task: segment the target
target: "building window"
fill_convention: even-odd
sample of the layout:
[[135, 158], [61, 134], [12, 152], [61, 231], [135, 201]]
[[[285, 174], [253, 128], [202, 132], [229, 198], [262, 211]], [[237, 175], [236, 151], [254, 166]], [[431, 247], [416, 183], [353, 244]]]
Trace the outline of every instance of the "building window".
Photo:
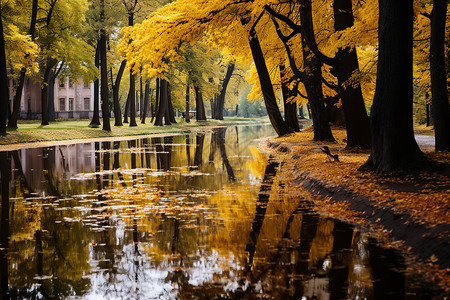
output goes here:
[[73, 86], [73, 82], [72, 78], [69, 78], [69, 88], [72, 88]]
[[59, 81], [59, 86], [60, 88], [64, 88], [65, 86], [65, 81], [64, 83], [65, 79], [64, 78], [60, 78]]
[[65, 98], [60, 98], [59, 101], [59, 109], [60, 111], [64, 111], [66, 110], [65, 105]]
[[69, 98], [69, 111], [73, 111], [74, 109], [74, 100], [73, 98]]
[[88, 83], [84, 83], [84, 88], [86, 89], [90, 89], [90, 84]]
[[90, 110], [90, 98], [84, 98], [84, 110]]

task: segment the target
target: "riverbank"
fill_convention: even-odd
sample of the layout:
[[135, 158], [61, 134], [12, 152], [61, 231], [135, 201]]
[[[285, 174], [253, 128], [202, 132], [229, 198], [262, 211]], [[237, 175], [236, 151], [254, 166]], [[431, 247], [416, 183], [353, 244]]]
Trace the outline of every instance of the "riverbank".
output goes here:
[[40, 121], [21, 121], [18, 125], [19, 129], [7, 131], [7, 136], [0, 136], [0, 151], [11, 150], [17, 148], [31, 146], [44, 146], [48, 144], [56, 145], [68, 140], [74, 142], [93, 139], [98, 140], [119, 137], [153, 135], [162, 135], [178, 133], [182, 133], [187, 131], [204, 130], [210, 127], [250, 124], [266, 123], [270, 122], [267, 117], [257, 118], [248, 118], [226, 117], [222, 120], [217, 120], [197, 121], [193, 119], [187, 124], [182, 118], [177, 118], [177, 123], [166, 126], [155, 126], [148, 121], [146, 125], [138, 122], [138, 126], [132, 127], [127, 124], [120, 126], [114, 126], [114, 120], [111, 121], [111, 132], [102, 130], [102, 127], [96, 128], [89, 127], [90, 120], [63, 120], [52, 122], [48, 125], [44, 126], [40, 125]]
[[[261, 149], [271, 155], [285, 166], [280, 175], [290, 187], [305, 197], [314, 201], [316, 209], [326, 213], [333, 217], [374, 229], [379, 235], [384, 237], [388, 244], [407, 252], [421, 263], [428, 278], [434, 279], [449, 292], [450, 282], [450, 206], [450, 153], [442, 153], [426, 152], [428, 156], [434, 160], [447, 164], [447, 168], [437, 172], [417, 172], [403, 176], [379, 177], [370, 172], [361, 172], [357, 170], [368, 158], [370, 151], [347, 151], [343, 141], [346, 137], [344, 129], [334, 128], [333, 133], [337, 141], [336, 143], [313, 142], [313, 131], [309, 128], [299, 133], [286, 137], [268, 139], [260, 145]], [[329, 147], [332, 154], [339, 154], [339, 161], [332, 161], [319, 149], [325, 145]], [[420, 128], [420, 135], [429, 135], [430, 129]]]

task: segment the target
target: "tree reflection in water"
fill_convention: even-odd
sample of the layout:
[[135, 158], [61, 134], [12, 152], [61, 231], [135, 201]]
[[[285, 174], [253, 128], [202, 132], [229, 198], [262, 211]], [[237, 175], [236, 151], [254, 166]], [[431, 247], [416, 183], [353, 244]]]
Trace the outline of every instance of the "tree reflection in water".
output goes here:
[[0, 234], [0, 276], [1, 284], [0, 282], [1, 293], [0, 293], [3, 299], [9, 299], [9, 289], [8, 282], [9, 284], [8, 275], [9, 275], [8, 264], [9, 236], [10, 238], [9, 217], [9, 211], [10, 207], [9, 202], [9, 190], [10, 172], [11, 168], [10, 159], [7, 152], [0, 152], [0, 172], [1, 180], [0, 178], [1, 186], [1, 211]]
[[[356, 298], [379, 299], [383, 294], [395, 299], [414, 293], [425, 298], [429, 295], [416, 278], [403, 273], [406, 266], [396, 251], [386, 250], [364, 232], [345, 223], [322, 216], [312, 210], [312, 203], [287, 188], [277, 174], [282, 164], [250, 147], [257, 143], [253, 139], [266, 129], [262, 127], [236, 127], [237, 130], [215, 129], [210, 132], [118, 142], [100, 142], [26, 151], [11, 153], [14, 163], [13, 181], [9, 181], [9, 154], [1, 152], [2, 206], [0, 259], [2, 295], [12, 294], [12, 298], [36, 298], [46, 295], [50, 298], [63, 298], [78, 296], [82, 298], [201, 299], [251, 299], [258, 298], [281, 299], [329, 299]], [[90, 157], [71, 156], [73, 149], [85, 149], [84, 153], [92, 153]], [[11, 183], [15, 198], [6, 194]], [[43, 160], [34, 159], [40, 150]], [[64, 157], [61, 168], [57, 157]]]

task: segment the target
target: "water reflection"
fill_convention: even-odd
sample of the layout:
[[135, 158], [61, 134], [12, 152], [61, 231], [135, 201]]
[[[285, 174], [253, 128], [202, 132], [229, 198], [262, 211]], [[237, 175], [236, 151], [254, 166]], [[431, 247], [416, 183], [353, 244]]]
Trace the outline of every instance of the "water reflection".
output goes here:
[[277, 174], [282, 165], [272, 158], [268, 158], [254, 148], [254, 138], [273, 134], [268, 127], [250, 127], [220, 128], [204, 133], [58, 146], [1, 153], [2, 209], [0, 249], [1, 293], [3, 298], [24, 299], [51, 298], [63, 299], [73, 296], [84, 298], [126, 299], [243, 299], [265, 298], [280, 299], [379, 299], [383, 297], [402, 298], [414, 294], [416, 299], [427, 298], [430, 294], [416, 277], [405, 272], [406, 266], [401, 256], [393, 250], [386, 250], [364, 232], [344, 223], [319, 215], [311, 210], [312, 203], [288, 191]]

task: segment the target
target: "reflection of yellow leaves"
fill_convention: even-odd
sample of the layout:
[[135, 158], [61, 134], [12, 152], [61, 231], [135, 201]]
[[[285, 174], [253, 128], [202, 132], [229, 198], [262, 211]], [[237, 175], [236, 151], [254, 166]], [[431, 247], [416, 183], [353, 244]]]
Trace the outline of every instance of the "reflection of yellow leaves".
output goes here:
[[254, 159], [253, 161], [248, 161], [247, 163], [247, 167], [252, 173], [256, 178], [262, 178], [264, 174], [267, 163], [267, 155], [258, 150], [258, 148], [251, 146], [249, 149]]

